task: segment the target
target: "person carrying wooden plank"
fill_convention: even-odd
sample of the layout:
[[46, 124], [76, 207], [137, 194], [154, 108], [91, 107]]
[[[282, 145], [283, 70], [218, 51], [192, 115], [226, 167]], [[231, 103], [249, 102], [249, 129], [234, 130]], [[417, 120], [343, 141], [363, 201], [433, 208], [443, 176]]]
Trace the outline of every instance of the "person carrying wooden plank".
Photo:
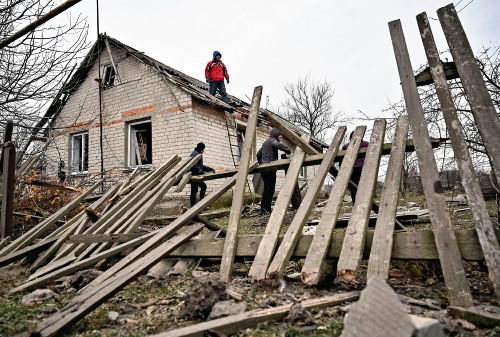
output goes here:
[[[360, 179], [362, 170], [364, 163], [364, 158], [358, 158], [355, 162], [353, 170], [351, 176], [350, 180], [356, 184], [357, 186], [359, 183]], [[353, 203], [354, 205], [356, 196], [357, 190], [353, 185], [349, 184], [348, 187], [352, 200], [352, 205]], [[367, 147], [368, 147], [369, 143], [363, 140], [361, 142], [360, 148]], [[349, 142], [342, 147], [342, 150], [346, 150], [349, 145]], [[350, 135], [350, 140], [351, 140], [354, 133], [354, 130]]]
[[[259, 164], [272, 162], [278, 160], [278, 149], [288, 154], [291, 154], [291, 150], [285, 145], [281, 143], [282, 136], [279, 130], [273, 127], [268, 138], [263, 144], [261, 148], [257, 153], [257, 159]], [[273, 194], [274, 196], [276, 181], [276, 171], [261, 172], [264, 183], [264, 190], [261, 201], [261, 213], [269, 214], [272, 210], [271, 205]]]
[[[207, 186], [205, 182], [201, 181], [199, 182], [191, 182], [190, 206], [192, 207], [196, 204], [196, 200], [198, 189], [200, 187], [200, 200], [204, 198], [206, 192]], [[193, 176], [202, 175], [206, 172], [216, 172], [213, 168], [203, 165], [203, 158], [201, 157], [200, 159], [190, 170]], [[203, 154], [205, 149], [205, 144], [201, 142], [197, 144], [197, 145], [193, 152], [190, 155], [190, 157], [195, 157], [200, 154]]]

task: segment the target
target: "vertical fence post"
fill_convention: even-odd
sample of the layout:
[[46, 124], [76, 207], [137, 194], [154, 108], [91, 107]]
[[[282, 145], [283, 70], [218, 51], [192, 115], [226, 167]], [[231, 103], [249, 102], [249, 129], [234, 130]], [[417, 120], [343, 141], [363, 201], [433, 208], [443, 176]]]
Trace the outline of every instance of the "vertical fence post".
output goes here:
[[15, 172], [15, 168], [16, 152], [14, 143], [8, 142], [4, 144], [3, 154], [4, 154], [2, 190], [2, 200], [0, 221], [0, 229], [2, 238], [6, 238], [8, 236], [12, 237], [13, 227], [12, 229], [13, 211]]
[[[3, 142], [4, 143], [10, 142], [12, 140], [13, 126], [13, 122], [12, 120], [8, 120], [6, 126], [5, 126]], [[4, 154], [2, 150], [2, 152], [0, 156], [0, 171], [1, 169], [0, 174], [4, 171], [3, 170]]]

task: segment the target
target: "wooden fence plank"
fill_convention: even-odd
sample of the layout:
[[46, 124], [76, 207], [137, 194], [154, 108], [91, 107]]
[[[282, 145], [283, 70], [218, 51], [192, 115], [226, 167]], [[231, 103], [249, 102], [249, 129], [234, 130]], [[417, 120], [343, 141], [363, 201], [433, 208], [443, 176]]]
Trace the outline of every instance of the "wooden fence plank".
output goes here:
[[[425, 49], [432, 77], [434, 81], [437, 95], [442, 108], [443, 113], [451, 141], [455, 158], [457, 162], [462, 184], [466, 192], [468, 203], [474, 215], [473, 218], [488, 268], [490, 277], [495, 290], [497, 299], [500, 301], [500, 246], [494, 234], [494, 229], [474, 168], [462, 130], [462, 127], [447, 83], [429, 22], [426, 14], [423, 13], [417, 16], [417, 20], [421, 36]], [[495, 146], [500, 145], [496, 143]]]
[[[256, 326], [259, 323], [269, 321], [276, 321], [281, 320], [286, 317], [291, 308], [292, 304], [265, 309], [259, 309], [201, 323], [191, 326], [177, 329], [154, 335], [152, 337], [203, 337], [207, 331], [212, 330], [224, 335], [229, 335], [236, 334], [239, 330]], [[303, 308], [308, 310], [328, 307], [340, 304], [346, 302], [354, 301], [358, 299], [360, 294], [358, 291], [348, 292], [349, 293], [337, 294], [332, 296], [314, 299], [305, 300], [300, 303]]]
[[233, 190], [233, 198], [229, 218], [224, 251], [221, 263], [220, 272], [222, 280], [229, 282], [233, 271], [233, 262], [239, 227], [239, 223], [241, 218], [241, 211], [244, 201], [245, 187], [251, 162], [255, 159], [251, 157], [253, 143], [255, 142], [256, 130], [262, 92], [262, 86], [258, 86], [254, 90], [249, 116], [247, 122], [246, 137], [243, 144], [243, 148], [240, 162], [238, 172], [236, 176], [236, 184]]
[[59, 238], [57, 237], [47, 239], [43, 240], [38, 243], [31, 245], [19, 250], [13, 252], [0, 258], [0, 267], [5, 266], [13, 262], [18, 261], [26, 257], [31, 255], [35, 255], [43, 251]]
[[[264, 235], [249, 272], [249, 277], [255, 280], [261, 280], [265, 278], [268, 267], [278, 242], [279, 233], [284, 222], [287, 211], [294, 191], [297, 184], [299, 174], [301, 170], [303, 161], [306, 153], [298, 146], [294, 153], [284, 181], [277, 197], [274, 208], [269, 218]], [[307, 143], [311, 135], [307, 135]]]
[[302, 203], [297, 211], [295, 216], [286, 233], [283, 242], [280, 244], [276, 253], [268, 268], [267, 277], [272, 278], [278, 278], [282, 277], [287, 264], [292, 255], [300, 236], [301, 232], [316, 201], [318, 193], [323, 185], [326, 176], [338, 151], [346, 130], [346, 127], [340, 127], [337, 132], [328, 150], [325, 154], [324, 158], [304, 197]]
[[319, 282], [324, 264], [324, 261], [335, 225], [345, 193], [361, 143], [364, 134], [367, 126], [358, 126], [355, 130], [344, 158], [338, 175], [335, 181], [321, 218], [316, 228], [316, 231], [301, 272], [302, 282], [308, 285], [315, 285]]
[[400, 183], [402, 174], [402, 166], [404, 158], [404, 145], [406, 141], [408, 133], [409, 123], [407, 114], [399, 117], [392, 145], [392, 149], [388, 164], [388, 168], [380, 200], [380, 208], [375, 228], [374, 237], [369, 260], [367, 274], [367, 280], [374, 276], [378, 276], [384, 279], [388, 279], [393, 241], [394, 224], [396, 220], [396, 213], [398, 201]]
[[86, 292], [74, 298], [73, 301], [59, 311], [42, 322], [36, 329], [36, 333], [43, 337], [46, 336], [52, 336], [58, 333], [63, 329], [69, 326], [94, 309], [121, 289], [135, 278], [144, 272], [183, 243], [203, 229], [203, 224], [195, 224], [161, 244], [145, 256], [139, 259], [105, 281], [93, 292]]
[[73, 243], [79, 243], [112, 242], [124, 242], [132, 240], [145, 234], [146, 233], [119, 233], [115, 234], [84, 234], [72, 235], [68, 238], [68, 242]]
[[[367, 151], [359, 183], [360, 188], [358, 191], [356, 201], [351, 212], [351, 217], [347, 228], [337, 269], [337, 274], [347, 280], [351, 280], [355, 278], [360, 266], [371, 209], [370, 205], [372, 204], [377, 180], [381, 153], [381, 146], [384, 139], [386, 123], [385, 119], [380, 119], [375, 121]], [[396, 208], [393, 211], [395, 217]]]
[[486, 149], [498, 182], [500, 182], [500, 120], [491, 98], [480, 70], [478, 66], [471, 47], [454, 6], [451, 4], [438, 10], [437, 14], [459, 74], [473, 114]]
[[429, 140], [428, 130], [413, 74], [413, 71], [400, 21], [396, 20], [388, 23], [399, 72], [405, 100], [417, 154], [423, 188], [429, 208], [431, 220], [436, 241], [436, 245], [440, 256], [441, 265], [451, 304], [467, 307], [472, 306], [472, 298], [462, 262], [460, 258], [458, 246], [454, 234], [450, 216], [447, 207], [436, 165], [434, 155]]

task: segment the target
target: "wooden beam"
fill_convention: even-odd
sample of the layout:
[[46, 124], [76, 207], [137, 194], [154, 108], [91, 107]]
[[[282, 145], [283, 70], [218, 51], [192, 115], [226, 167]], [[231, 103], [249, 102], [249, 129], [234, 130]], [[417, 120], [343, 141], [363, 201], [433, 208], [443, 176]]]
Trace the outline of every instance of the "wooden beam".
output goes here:
[[468, 307], [473, 304], [469, 286], [459, 252], [449, 212], [446, 203], [428, 133], [427, 126], [413, 74], [411, 63], [400, 21], [396, 20], [388, 23], [404, 96], [416, 149], [423, 188], [428, 204], [433, 229], [440, 258], [441, 265], [451, 304], [461, 306]]
[[28, 246], [20, 250], [11, 253], [0, 258], [0, 268], [14, 262], [18, 261], [28, 256], [35, 256], [39, 253], [43, 251], [59, 238], [55, 237], [53, 238], [47, 239], [33, 245]]
[[250, 166], [253, 159], [251, 149], [255, 141], [257, 122], [262, 92], [262, 86], [258, 86], [254, 90], [246, 132], [247, 136], [244, 141], [242, 153], [238, 171], [236, 178], [236, 184], [233, 190], [233, 198], [228, 223], [225, 246], [220, 269], [220, 273], [222, 280], [229, 282], [233, 271], [233, 261], [239, 228], [239, 224], [241, 217], [241, 210], [243, 205], [245, 192], [245, 187]]
[[115, 75], [118, 79], [121, 84], [121, 79], [118, 72], [116, 65], [114, 61], [110, 46], [108, 38], [105, 32], [104, 34], [104, 40], [105, 44], [108, 54], [109, 57], [115, 73]]
[[[397, 232], [393, 234], [392, 258], [402, 260], [438, 260], [439, 258], [435, 243], [434, 236], [431, 230], [413, 232]], [[200, 240], [192, 239], [170, 255], [173, 258], [182, 258], [186, 257], [197, 258], [221, 258], [224, 242], [224, 238], [217, 238], [212, 240]], [[470, 261], [480, 261], [484, 259], [475, 230], [461, 230], [455, 231], [462, 259]], [[254, 258], [263, 235], [249, 235], [239, 237], [236, 253], [236, 257], [241, 258]], [[346, 231], [340, 230], [333, 233], [331, 242], [328, 247], [326, 258], [330, 259], [334, 259], [340, 256], [343, 239]], [[300, 235], [290, 258], [297, 259], [301, 259], [305, 258], [309, 249], [313, 235]], [[368, 230], [363, 253], [363, 258], [368, 259], [370, 254], [370, 250], [373, 246], [374, 230]], [[500, 230], [496, 230], [496, 237], [500, 239]], [[280, 236], [279, 243], [284, 243], [284, 237]]]
[[[284, 222], [287, 211], [289, 205], [294, 191], [297, 184], [299, 174], [301, 170], [303, 161], [306, 153], [299, 147], [297, 147], [291, 159], [291, 164], [286, 175], [278, 196], [276, 200], [274, 208], [269, 218], [264, 235], [249, 272], [249, 277], [255, 280], [263, 280], [266, 276], [267, 269], [275, 251], [278, 241], [279, 233]], [[310, 135], [307, 135], [307, 139], [310, 139]]]
[[189, 172], [184, 175], [174, 191], [174, 193], [177, 193], [182, 191], [185, 187], [187, 183], [188, 183], [192, 176], [192, 174], [193, 173]]
[[285, 137], [294, 144], [301, 148], [306, 154], [310, 155], [314, 155], [320, 153], [315, 148], [310, 145], [310, 140], [306, 141], [303, 139], [283, 122], [280, 118], [273, 114], [269, 112], [264, 110], [263, 114], [267, 117], [268, 120], [271, 125], [279, 130], [282, 134]]
[[[345, 279], [353, 280], [359, 271], [369, 219], [377, 181], [381, 152], [381, 147], [385, 134], [386, 123], [385, 119], [377, 119], [374, 124], [368, 148], [359, 183], [360, 188], [358, 191], [355, 203], [351, 211], [351, 215], [342, 247], [342, 252], [337, 265], [337, 274]], [[396, 208], [393, 211], [395, 217]]]
[[409, 123], [407, 114], [399, 117], [392, 145], [392, 152], [390, 156], [386, 176], [381, 194], [380, 203], [380, 208], [375, 228], [374, 241], [371, 250], [368, 266], [367, 275], [367, 280], [373, 276], [377, 276], [387, 280], [389, 272], [393, 242], [394, 222], [396, 221], [399, 190], [402, 173], [402, 166], [404, 158], [404, 146], [408, 133]]
[[136, 238], [144, 235], [146, 233], [118, 233], [116, 234], [85, 234], [71, 235], [68, 240], [69, 243], [92, 243], [113, 242], [113, 243], [120, 242], [126, 242]]
[[[248, 174], [251, 174], [260, 172], [281, 170], [287, 168], [290, 164], [290, 159], [282, 159], [273, 162], [259, 165]], [[191, 177], [190, 182], [196, 182], [212, 180], [223, 178], [232, 177], [237, 173], [238, 169], [231, 169], [213, 173], [206, 174], [199, 176], [195, 176]], [[320, 165], [325, 157], [326, 153], [322, 154], [306, 155], [303, 166], [309, 166]], [[408, 152], [414, 152], [415, 150], [414, 143], [412, 139], [407, 140], [405, 151]], [[384, 143], [382, 150], [382, 155], [388, 155], [391, 151], [391, 143]], [[333, 161], [338, 162], [344, 157], [346, 150], [339, 150]], [[430, 139], [433, 148], [437, 148], [443, 140], [441, 139]], [[366, 148], [360, 148], [358, 155], [359, 158], [364, 158], [366, 152]]]
[[320, 222], [317, 226], [316, 231], [301, 272], [302, 282], [308, 285], [314, 285], [318, 283], [322, 274], [322, 268], [324, 265], [324, 261], [334, 228], [343, 200], [348, 183], [353, 170], [354, 164], [367, 126], [358, 126], [355, 130], [354, 134], [347, 149], [347, 153], [341, 165], [339, 174], [333, 185], [327, 204], [324, 209]]
[[44, 187], [51, 189], [61, 190], [66, 191], [77, 191], [78, 189], [72, 186], [68, 186], [58, 183], [50, 182], [46, 182], [38, 180], [35, 180], [28, 183], [32, 185]]
[[146, 271], [160, 260], [199, 232], [203, 228], [203, 224], [195, 224], [173, 237], [164, 242], [154, 249], [148, 254], [132, 263], [126, 268], [107, 279], [91, 292], [85, 292], [73, 299], [73, 301], [59, 311], [42, 322], [36, 329], [35, 333], [43, 337], [55, 335], [75, 322], [97, 307], [124, 287], [138, 276]]
[[453, 306], [449, 306], [448, 309], [451, 315], [462, 318], [481, 327], [488, 327], [492, 328], [500, 326], [500, 315], [489, 312], [484, 310], [480, 310], [474, 307], [468, 308], [464, 308]]
[[220, 236], [223, 237], [227, 236], [226, 235], [226, 230], [223, 229], [209, 220], [205, 217], [203, 215], [199, 214], [200, 215], [195, 216], [194, 220], [195, 220], [204, 224], [206, 228], [212, 231], [218, 231]]
[[477, 125], [486, 149], [498, 182], [500, 182], [500, 120], [472, 50], [455, 8], [453, 4], [441, 8], [437, 10], [438, 17], [460, 76], [473, 115]]
[[346, 127], [340, 127], [337, 132], [329, 148], [325, 154], [324, 159], [319, 168], [317, 173], [313, 179], [296, 214], [285, 235], [284, 241], [280, 244], [276, 253], [268, 268], [266, 276], [270, 278], [278, 278], [282, 277], [285, 269], [289, 260], [292, 255], [301, 234], [303, 227], [307, 221], [309, 215], [316, 202], [318, 193], [322, 187], [327, 174], [339, 149], [346, 130]]
[[[235, 334], [242, 329], [253, 327], [262, 322], [271, 321], [279, 321], [286, 317], [293, 304], [280, 306], [266, 309], [259, 309], [246, 312], [201, 323], [195, 325], [177, 329], [154, 335], [152, 337], [203, 337], [207, 331], [216, 331], [220, 334], [227, 335]], [[309, 310], [314, 309], [318, 309], [338, 305], [342, 303], [354, 301], [358, 299], [360, 294], [358, 291], [348, 292], [349, 293], [337, 294], [332, 296], [314, 299], [305, 300], [300, 302], [302, 308]]]
[[417, 16], [417, 20], [422, 40], [424, 45], [432, 76], [434, 80], [437, 95], [442, 108], [444, 118], [447, 126], [453, 149], [454, 154], [460, 174], [462, 186], [464, 187], [467, 197], [468, 203], [474, 215], [473, 218], [478, 235], [489, 271], [489, 275], [493, 284], [497, 300], [500, 300], [500, 246], [494, 234], [494, 228], [474, 168], [462, 130], [462, 127], [455, 107], [450, 88], [448, 86], [444, 73], [428, 19], [425, 12]]

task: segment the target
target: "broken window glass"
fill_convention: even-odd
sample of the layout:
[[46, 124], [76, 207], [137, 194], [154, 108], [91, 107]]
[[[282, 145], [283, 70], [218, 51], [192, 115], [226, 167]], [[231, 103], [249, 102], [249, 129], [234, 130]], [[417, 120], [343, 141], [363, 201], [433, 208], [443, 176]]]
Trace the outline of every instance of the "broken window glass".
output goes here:
[[77, 173], [88, 172], [88, 132], [71, 135], [71, 171]]
[[128, 165], [132, 167], [152, 164], [152, 130], [150, 120], [145, 122], [141, 122], [133, 123], [129, 124], [129, 158]]

